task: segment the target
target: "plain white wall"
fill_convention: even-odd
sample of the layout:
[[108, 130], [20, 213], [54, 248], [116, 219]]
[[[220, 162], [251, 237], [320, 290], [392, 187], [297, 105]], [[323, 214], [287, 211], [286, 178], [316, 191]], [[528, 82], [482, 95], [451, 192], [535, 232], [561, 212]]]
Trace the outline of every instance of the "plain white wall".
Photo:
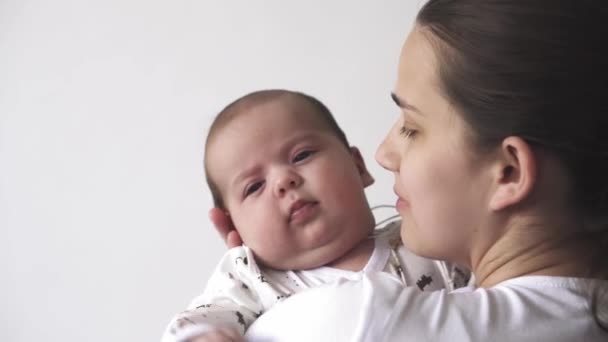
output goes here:
[[206, 214], [212, 203], [204, 183], [202, 164], [203, 139], [210, 120], [225, 104], [251, 90], [280, 87], [305, 91], [321, 99], [329, 106], [353, 143], [360, 147], [377, 182], [368, 192], [372, 204], [394, 204], [391, 175], [378, 167], [373, 158], [374, 150], [398, 113], [388, 97], [395, 81], [398, 53], [421, 1], [309, 1], [95, 0], [0, 0], [0, 341], [157, 341], [170, 317], [183, 308], [202, 287], [225, 247], [210, 225]]

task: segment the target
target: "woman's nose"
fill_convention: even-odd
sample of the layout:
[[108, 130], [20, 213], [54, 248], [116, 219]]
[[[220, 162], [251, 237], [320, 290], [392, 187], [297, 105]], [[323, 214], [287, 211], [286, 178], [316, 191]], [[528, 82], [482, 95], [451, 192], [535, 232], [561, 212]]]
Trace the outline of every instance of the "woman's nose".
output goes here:
[[297, 188], [302, 184], [303, 180], [301, 176], [297, 173], [292, 170], [281, 170], [277, 175], [274, 188], [275, 195], [279, 196], [283, 196], [288, 191]]
[[384, 168], [390, 171], [397, 171], [399, 162], [399, 156], [397, 152], [394, 147], [394, 143], [391, 139], [390, 135], [388, 135], [379, 146], [375, 154], [375, 158], [378, 163]]

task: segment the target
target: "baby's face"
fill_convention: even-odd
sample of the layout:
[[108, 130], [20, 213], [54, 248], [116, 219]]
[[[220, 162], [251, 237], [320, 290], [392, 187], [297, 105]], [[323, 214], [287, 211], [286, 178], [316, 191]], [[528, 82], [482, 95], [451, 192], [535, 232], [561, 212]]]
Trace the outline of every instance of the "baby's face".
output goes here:
[[296, 108], [276, 101], [258, 106], [246, 113], [239, 115], [217, 133], [208, 146], [207, 165], [209, 173], [221, 192], [226, 207], [245, 244], [251, 248], [260, 262], [275, 269], [308, 269], [326, 264], [341, 256], [365, 239], [373, 227], [374, 223], [364, 192], [364, 187], [371, 183], [371, 179], [365, 176], [365, 167], [359, 156], [348, 149], [332, 133], [315, 113], [307, 113], [308, 107]]

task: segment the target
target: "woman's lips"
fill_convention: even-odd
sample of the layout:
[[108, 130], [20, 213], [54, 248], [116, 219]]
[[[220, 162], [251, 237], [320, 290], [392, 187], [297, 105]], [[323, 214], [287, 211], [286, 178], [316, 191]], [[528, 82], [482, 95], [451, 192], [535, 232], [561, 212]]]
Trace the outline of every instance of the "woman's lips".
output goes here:
[[407, 209], [408, 207], [409, 209], [409, 203], [405, 200], [399, 197], [396, 202], [396, 205], [395, 205], [398, 211]]
[[409, 208], [409, 202], [402, 198], [403, 197], [399, 195], [400, 191], [396, 187], [393, 189], [396, 196], [397, 196], [397, 200], [395, 206], [397, 210], [397, 211], [404, 210], [404, 209]]

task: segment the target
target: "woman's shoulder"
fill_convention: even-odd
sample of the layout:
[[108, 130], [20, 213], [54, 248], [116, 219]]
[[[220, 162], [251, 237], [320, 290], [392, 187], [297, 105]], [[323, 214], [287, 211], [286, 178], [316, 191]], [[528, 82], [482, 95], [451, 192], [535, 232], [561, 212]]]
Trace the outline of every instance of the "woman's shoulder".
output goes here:
[[597, 279], [593, 278], [567, 277], [555, 276], [529, 275], [506, 280], [496, 285], [495, 288], [519, 288], [542, 289], [551, 288], [566, 289], [583, 292], [590, 289], [600, 288], [604, 288], [608, 289], [608, 280]]
[[[422, 339], [432, 336], [435, 341], [449, 338], [457, 340], [485, 340], [490, 339], [494, 341], [527, 340], [542, 340], [565, 341], [577, 340], [602, 341], [608, 337], [608, 333], [600, 328], [596, 321], [591, 309], [597, 299], [595, 289], [608, 289], [608, 282], [590, 279], [561, 277], [527, 276], [505, 281], [491, 288], [472, 288], [467, 291], [457, 291], [450, 293], [446, 291], [424, 294], [418, 294], [404, 290], [394, 301], [389, 315], [388, 324], [382, 327], [369, 327], [373, 330], [389, 331], [390, 341], [400, 336], [411, 336]], [[559, 322], [569, 321], [567, 325]]]

